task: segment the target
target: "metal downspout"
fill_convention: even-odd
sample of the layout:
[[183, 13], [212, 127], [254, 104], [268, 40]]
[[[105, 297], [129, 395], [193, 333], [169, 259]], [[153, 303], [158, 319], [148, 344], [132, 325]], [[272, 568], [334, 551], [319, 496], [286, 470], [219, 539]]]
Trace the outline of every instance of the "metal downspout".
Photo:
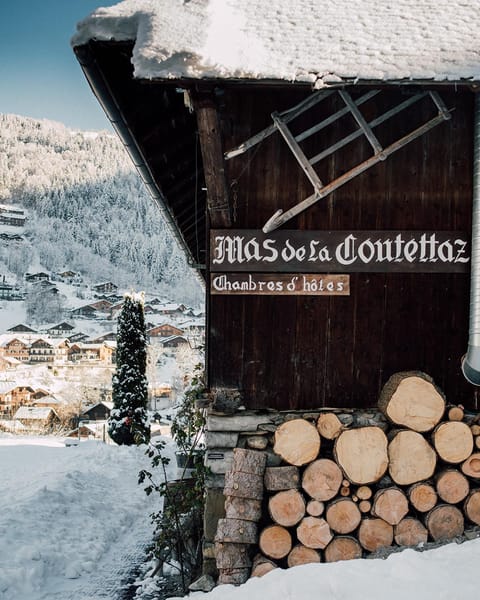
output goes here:
[[466, 379], [473, 385], [480, 386], [480, 94], [475, 94], [474, 132], [473, 186], [472, 219], [471, 260], [469, 336], [467, 353], [462, 360], [462, 370]]

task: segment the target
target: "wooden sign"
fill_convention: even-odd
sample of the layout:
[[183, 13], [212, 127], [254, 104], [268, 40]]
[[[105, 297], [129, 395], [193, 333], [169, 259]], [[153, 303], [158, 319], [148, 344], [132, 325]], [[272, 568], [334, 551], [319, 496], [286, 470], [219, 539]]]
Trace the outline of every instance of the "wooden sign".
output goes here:
[[420, 273], [443, 272], [468, 272], [470, 267], [470, 247], [469, 238], [464, 232], [452, 231], [331, 231], [281, 230], [266, 234], [259, 230], [211, 230], [210, 245], [210, 272], [275, 272], [324, 273], [375, 272], [416, 272]]
[[210, 273], [210, 288], [211, 294], [238, 295], [320, 295], [337, 296], [350, 294], [349, 275], [274, 274], [259, 274], [227, 273], [218, 274]]

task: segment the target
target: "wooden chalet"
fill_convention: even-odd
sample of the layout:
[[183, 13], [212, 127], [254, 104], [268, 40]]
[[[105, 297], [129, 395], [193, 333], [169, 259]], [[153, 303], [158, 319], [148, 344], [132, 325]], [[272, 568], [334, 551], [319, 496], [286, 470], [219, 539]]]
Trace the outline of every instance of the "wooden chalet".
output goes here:
[[166, 323], [147, 329], [147, 334], [151, 342], [153, 338], [163, 338], [173, 336], [175, 335], [180, 336], [185, 332], [181, 329], [169, 323]]
[[[222, 517], [224, 474], [235, 462], [232, 450], [247, 433], [273, 431], [290, 410], [311, 417], [330, 406], [338, 411], [376, 408], [381, 390], [394, 373], [420, 370], [430, 375], [449, 401], [477, 411], [480, 368], [480, 54], [477, 41], [480, 14], [473, 3], [440, 0], [433, 5], [409, 0], [361, 0], [345, 4], [322, 1], [224, 0], [221, 11], [201, 0], [179, 3], [139, 0], [98, 10], [79, 24], [72, 42], [78, 60], [94, 92], [176, 238], [205, 282], [207, 314], [207, 383], [214, 401], [207, 422], [207, 463], [213, 471], [205, 513]], [[205, 519], [205, 541], [214, 544], [216, 520]]]

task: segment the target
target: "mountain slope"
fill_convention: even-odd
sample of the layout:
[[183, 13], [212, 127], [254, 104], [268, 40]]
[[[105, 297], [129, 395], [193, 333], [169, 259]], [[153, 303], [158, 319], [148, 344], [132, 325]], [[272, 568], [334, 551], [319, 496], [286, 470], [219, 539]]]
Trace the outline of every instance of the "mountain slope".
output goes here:
[[[38, 255], [38, 261], [50, 270], [72, 269], [79, 271], [91, 280], [111, 279], [120, 285], [156, 289], [176, 299], [198, 302], [201, 296], [200, 289], [193, 272], [187, 265], [182, 252], [170, 235], [160, 212], [149, 197], [120, 142], [116, 137], [105, 132], [75, 132], [60, 124], [13, 115], [0, 115], [0, 202], [20, 204], [30, 212], [25, 235]], [[17, 269], [32, 257], [23, 256]]]

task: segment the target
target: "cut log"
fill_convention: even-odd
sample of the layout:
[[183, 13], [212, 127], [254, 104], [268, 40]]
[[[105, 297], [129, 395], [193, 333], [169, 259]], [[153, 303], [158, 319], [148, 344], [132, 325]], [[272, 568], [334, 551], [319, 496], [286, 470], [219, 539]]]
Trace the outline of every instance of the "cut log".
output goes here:
[[364, 518], [361, 523], [358, 532], [358, 539], [361, 546], [366, 550], [370, 552], [373, 552], [381, 548], [390, 546], [393, 541], [393, 526], [379, 518]]
[[310, 516], [304, 518], [298, 526], [297, 529], [297, 536], [299, 541], [305, 546], [309, 548], [319, 549], [323, 549], [326, 547], [333, 537], [329, 526], [325, 519]]
[[335, 536], [326, 548], [324, 554], [325, 562], [335, 562], [345, 560], [350, 560], [360, 558], [362, 557], [362, 549], [358, 541], [354, 537], [348, 536]]
[[279, 525], [272, 525], [265, 528], [260, 534], [259, 545], [261, 551], [268, 557], [274, 559], [280, 559], [286, 557], [289, 553], [292, 547], [292, 539], [288, 530]]
[[225, 475], [225, 480], [224, 495], [229, 496], [261, 500], [263, 496], [264, 488], [264, 479], [262, 475], [245, 473], [241, 472], [228, 471]]
[[479, 436], [480, 434], [480, 425], [476, 424], [472, 424], [470, 427], [471, 431], [472, 431], [472, 435], [477, 436]]
[[416, 546], [423, 543], [426, 543], [428, 538], [428, 532], [426, 528], [419, 520], [412, 517], [406, 517], [399, 522], [394, 528], [394, 539], [397, 544], [401, 546]]
[[289, 554], [287, 561], [288, 567], [293, 567], [305, 564], [316, 563], [321, 562], [321, 558], [319, 552], [312, 548], [308, 548], [300, 544], [294, 547]]
[[322, 413], [319, 417], [317, 423], [317, 428], [321, 436], [327, 439], [332, 440], [336, 438], [340, 434], [343, 429], [343, 425], [337, 416], [333, 413]]
[[437, 460], [437, 456], [434, 450], [420, 433], [413, 431], [404, 430], [396, 433], [388, 445], [389, 469], [389, 474], [393, 481], [399, 485], [408, 485], [428, 479], [434, 474]]
[[317, 458], [320, 448], [320, 437], [315, 426], [303, 419], [295, 419], [284, 423], [275, 431], [274, 452], [281, 456], [284, 461], [292, 465], [301, 466], [310, 462]]
[[448, 420], [453, 421], [462, 421], [464, 417], [464, 412], [463, 407], [459, 406], [454, 406], [448, 409]]
[[285, 527], [295, 526], [305, 515], [305, 501], [301, 493], [297, 490], [293, 490], [280, 491], [270, 498], [268, 505], [270, 516], [274, 522]]
[[435, 386], [431, 377], [421, 372], [412, 371], [396, 373], [389, 379], [383, 388], [378, 403], [378, 407], [391, 422], [418, 432], [424, 432], [432, 430], [440, 421], [445, 411], [445, 399], [440, 390]]
[[279, 491], [298, 488], [300, 485], [300, 475], [298, 467], [294, 466], [282, 466], [278, 467], [267, 467], [265, 471], [264, 480], [265, 488], [270, 491]]
[[335, 458], [338, 464], [343, 470], [347, 478], [353, 483], [359, 485], [374, 483], [384, 475], [388, 467], [387, 440], [384, 432], [378, 427], [369, 426], [361, 428], [343, 431], [335, 441], [334, 452]]
[[373, 515], [382, 519], [391, 525], [397, 525], [407, 514], [409, 509], [407, 497], [403, 491], [398, 488], [393, 487], [380, 490], [375, 494], [372, 506], [372, 513]]
[[345, 534], [350, 533], [356, 529], [360, 523], [361, 519], [361, 513], [356, 503], [354, 503], [350, 498], [341, 498], [331, 502], [327, 508], [325, 518], [331, 529], [335, 532], [341, 534]]
[[334, 461], [327, 459], [319, 459], [309, 464], [305, 469], [302, 480], [302, 487], [313, 499], [321, 501], [327, 501], [336, 496], [340, 488], [343, 478], [343, 474], [340, 468]]
[[310, 500], [307, 504], [306, 508], [306, 512], [311, 516], [318, 517], [322, 515], [324, 511], [325, 506], [324, 503], [316, 500]]
[[259, 554], [254, 558], [252, 566], [251, 577], [261, 577], [275, 569], [278, 568], [278, 565], [266, 557], [260, 554]]
[[215, 544], [215, 549], [216, 565], [218, 569], [236, 569], [250, 567], [252, 563], [249, 554], [249, 550], [250, 546], [245, 544], [240, 544], [217, 542]]
[[262, 515], [262, 504], [260, 500], [255, 500], [230, 496], [225, 499], [225, 517], [229, 519], [240, 519], [250, 521], [258, 522]]
[[444, 504], [439, 504], [430, 511], [426, 516], [425, 522], [428, 530], [434, 541], [450, 540], [463, 534], [464, 528], [464, 518], [462, 512], [455, 506]]
[[420, 512], [425, 513], [429, 511], [437, 504], [438, 498], [436, 490], [431, 484], [424, 482], [420, 482], [411, 486], [408, 491], [408, 495], [410, 502], [415, 509]]
[[464, 461], [472, 454], [473, 448], [473, 436], [469, 426], [463, 422], [449, 421], [440, 424], [435, 429], [432, 436], [434, 446], [441, 459], [449, 463], [456, 464]]
[[467, 476], [473, 478], [480, 478], [480, 453], [474, 453], [465, 460], [461, 467], [462, 472]]
[[465, 501], [464, 506], [464, 512], [466, 516], [469, 520], [477, 525], [480, 525], [480, 490], [477, 489], [471, 492], [468, 497]]
[[222, 542], [230, 542], [240, 544], [256, 544], [258, 540], [257, 529], [257, 524], [251, 521], [236, 519], [227, 519], [223, 518], [218, 520], [217, 530], [215, 538], [215, 541]]
[[371, 512], [372, 504], [369, 500], [363, 500], [358, 503], [358, 507], [360, 511], [362, 514], [366, 514]]
[[373, 493], [371, 488], [367, 486], [359, 486], [356, 491], [356, 495], [359, 499], [360, 500], [368, 500], [372, 497]]
[[340, 488], [340, 492], [339, 492], [342, 497], [349, 497], [351, 493], [350, 488], [348, 488], [343, 486]]
[[249, 473], [263, 476], [266, 464], [266, 455], [262, 452], [239, 448], [234, 448], [233, 453], [233, 461], [232, 470], [238, 472]]
[[470, 491], [469, 483], [466, 477], [460, 472], [454, 469], [447, 469], [439, 474], [436, 479], [436, 487], [438, 495], [444, 502], [451, 504], [455, 504], [465, 499]]
[[480, 436], [476, 436], [474, 439], [474, 446], [476, 450], [480, 449]]
[[226, 584], [237, 585], [241, 585], [246, 582], [249, 578], [250, 572], [250, 568], [243, 568], [239, 569], [219, 569], [218, 585]]

